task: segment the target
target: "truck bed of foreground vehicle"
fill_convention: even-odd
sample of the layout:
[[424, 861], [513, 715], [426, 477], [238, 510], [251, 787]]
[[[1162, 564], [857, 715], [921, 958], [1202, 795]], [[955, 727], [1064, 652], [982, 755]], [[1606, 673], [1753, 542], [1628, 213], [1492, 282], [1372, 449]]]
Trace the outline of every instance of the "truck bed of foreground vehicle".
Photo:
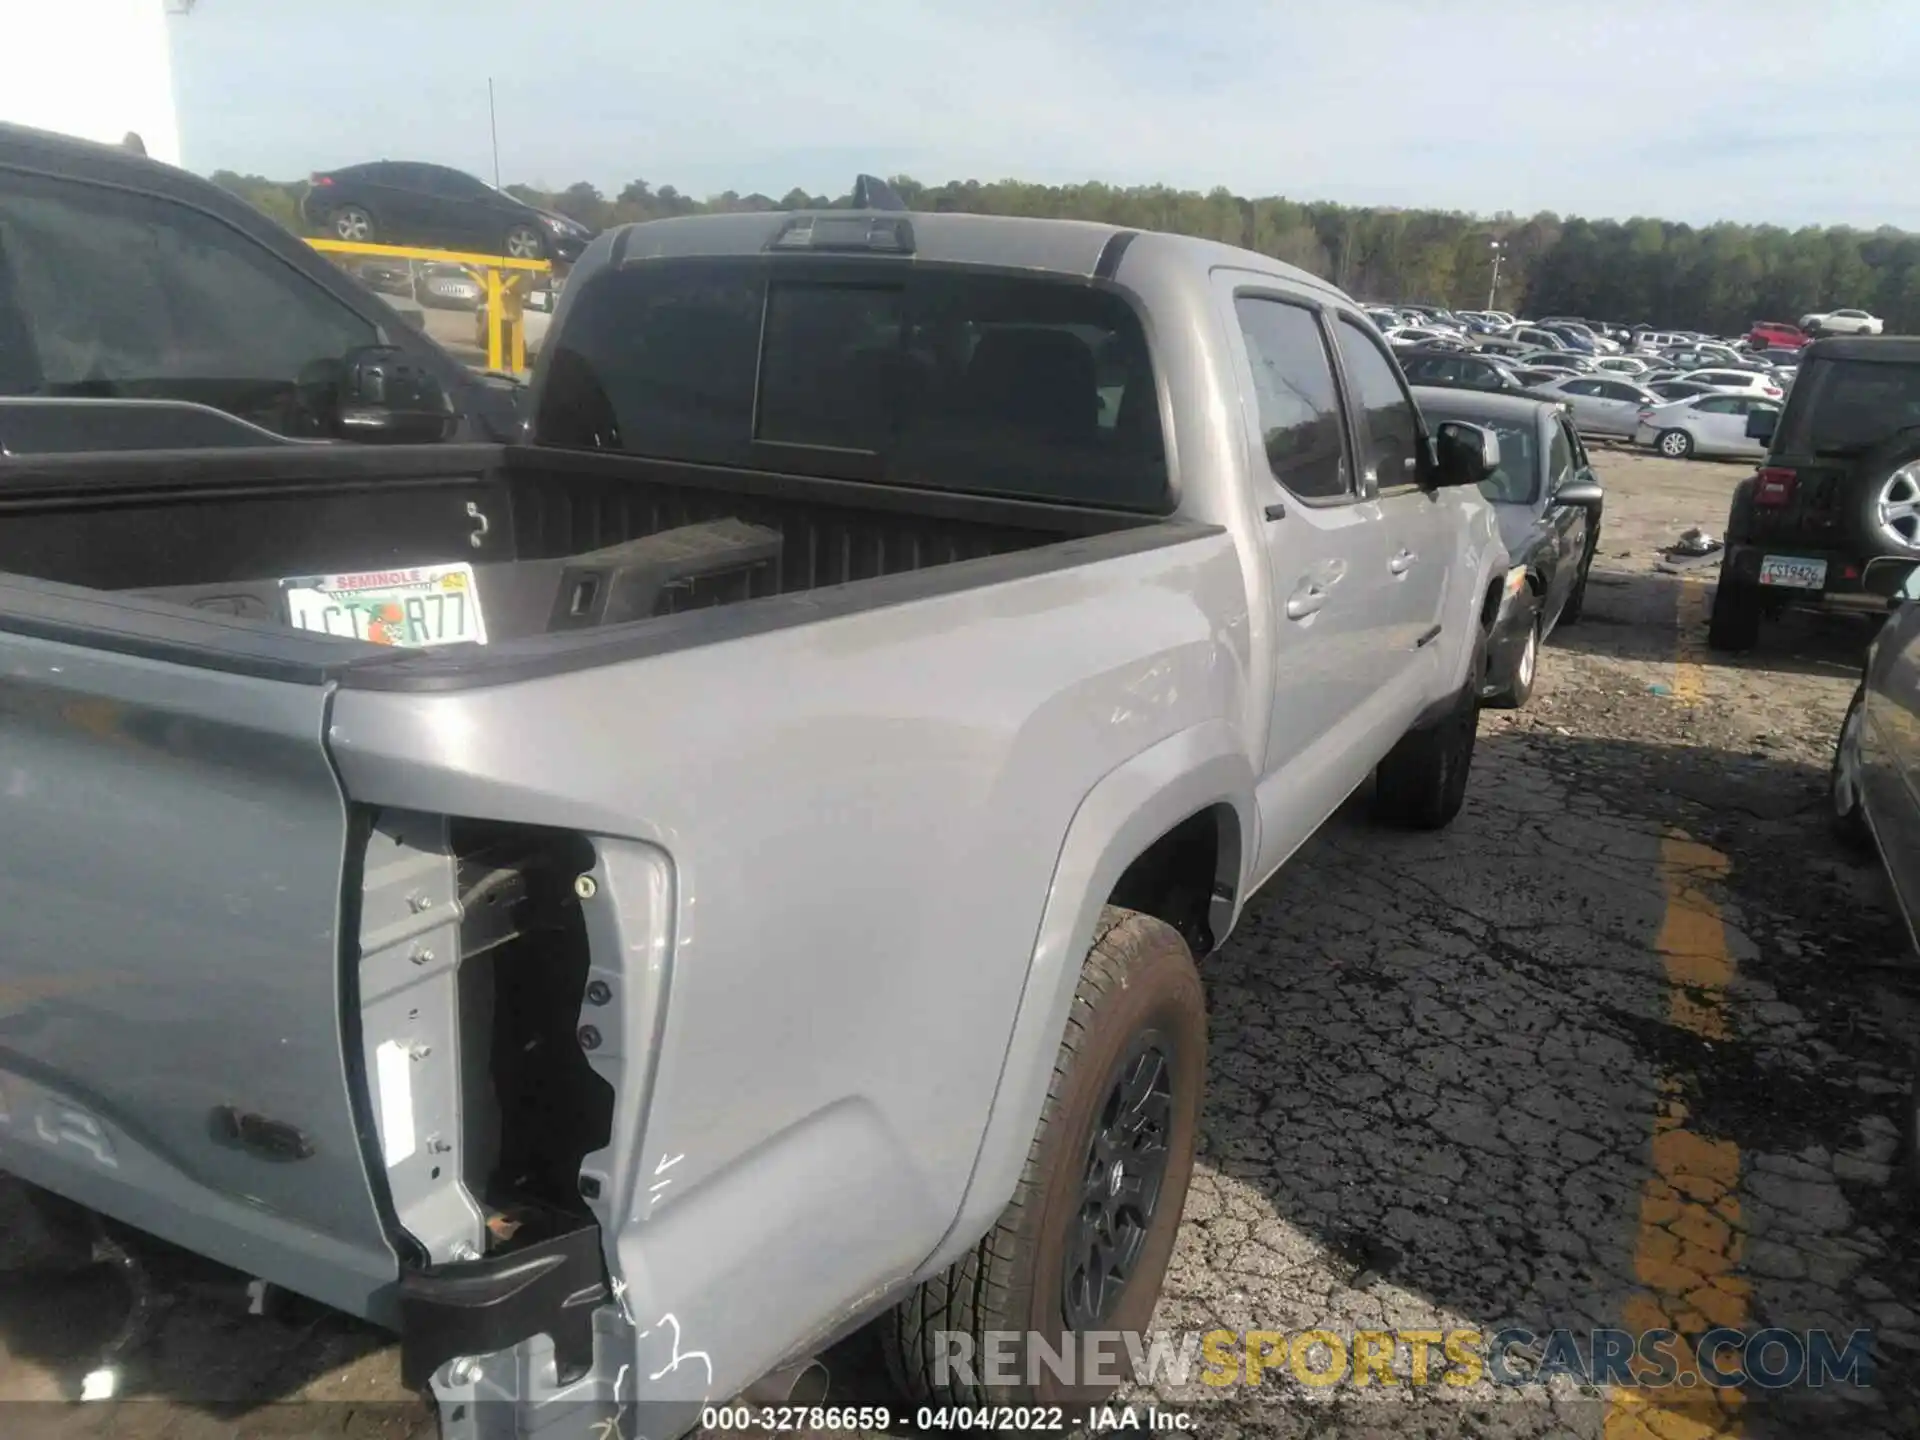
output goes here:
[[[0, 998], [0, 1165], [59, 1194], [401, 1332], [406, 1375], [433, 1388], [447, 1433], [584, 1433], [619, 1406], [646, 1405], [655, 1437], [869, 1320], [913, 1393], [980, 1398], [934, 1368], [941, 1332], [1139, 1330], [1154, 1305], [1192, 1163], [1206, 1025], [1193, 958], [1224, 939], [1246, 897], [1371, 773], [1384, 817], [1434, 827], [1458, 810], [1471, 757], [1480, 655], [1508, 575], [1479, 482], [1491, 442], [1471, 426], [1426, 428], [1381, 340], [1340, 292], [1274, 261], [1207, 243], [1086, 225], [876, 212], [708, 217], [603, 235], [575, 270], [532, 390], [528, 446], [302, 446], [0, 460]], [[1041, 1371], [1010, 1400], [1087, 1395]]]

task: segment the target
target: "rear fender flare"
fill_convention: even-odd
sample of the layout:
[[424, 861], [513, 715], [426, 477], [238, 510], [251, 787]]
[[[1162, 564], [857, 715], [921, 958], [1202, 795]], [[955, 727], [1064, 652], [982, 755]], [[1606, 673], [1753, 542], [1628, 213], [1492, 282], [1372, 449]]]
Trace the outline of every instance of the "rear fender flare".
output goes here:
[[969, 1183], [952, 1226], [914, 1276], [921, 1280], [951, 1265], [994, 1225], [1014, 1192], [1034, 1136], [1081, 971], [1102, 908], [1128, 866], [1159, 837], [1194, 814], [1222, 805], [1230, 807], [1240, 828], [1236, 873], [1223, 879], [1234, 887], [1231, 916], [1236, 920], [1245, 896], [1247, 868], [1258, 851], [1253, 771], [1240, 735], [1224, 720], [1212, 720], [1170, 736], [1106, 775], [1078, 806], [1060, 850], [996, 1090]]

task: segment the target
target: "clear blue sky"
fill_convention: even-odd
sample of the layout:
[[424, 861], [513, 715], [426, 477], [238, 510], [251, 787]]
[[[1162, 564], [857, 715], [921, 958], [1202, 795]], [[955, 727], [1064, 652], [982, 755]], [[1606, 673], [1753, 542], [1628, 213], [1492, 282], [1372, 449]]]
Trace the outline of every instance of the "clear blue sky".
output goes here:
[[1920, 0], [1200, 0], [1186, 8], [1151, 0], [532, 0], [203, 0], [171, 25], [184, 163], [284, 178], [380, 156], [443, 161], [491, 179], [486, 78], [496, 80], [502, 180], [558, 187], [584, 178], [611, 193], [634, 177], [690, 192], [843, 193], [859, 170], [923, 179], [1098, 180], [1476, 211], [1899, 226], [1920, 230]]

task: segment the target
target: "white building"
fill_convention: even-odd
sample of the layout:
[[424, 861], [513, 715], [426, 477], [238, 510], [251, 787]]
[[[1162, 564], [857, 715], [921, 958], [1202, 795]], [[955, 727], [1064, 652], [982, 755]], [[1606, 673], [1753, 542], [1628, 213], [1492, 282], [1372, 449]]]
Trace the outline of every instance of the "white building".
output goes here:
[[4, 58], [0, 58], [0, 120], [118, 145], [130, 132], [139, 135], [149, 156], [179, 165], [180, 141], [172, 81], [168, 13], [185, 13], [193, 0], [0, 0], [0, 36], [4, 36]]

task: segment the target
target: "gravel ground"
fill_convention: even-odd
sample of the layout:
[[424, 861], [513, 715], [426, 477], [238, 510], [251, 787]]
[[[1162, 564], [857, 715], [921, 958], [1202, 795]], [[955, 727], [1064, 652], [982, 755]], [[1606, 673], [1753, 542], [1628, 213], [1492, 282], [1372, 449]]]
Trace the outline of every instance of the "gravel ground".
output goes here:
[[[1253, 903], [1232, 942], [1205, 967], [1212, 1017], [1211, 1081], [1201, 1158], [1157, 1324], [1169, 1330], [1481, 1331], [1667, 1327], [1694, 1337], [1710, 1325], [1874, 1331], [1874, 1385], [1715, 1397], [1704, 1388], [1612, 1393], [1567, 1377], [1520, 1386], [1409, 1384], [1409, 1350], [1397, 1351], [1400, 1384], [1309, 1386], [1279, 1360], [1256, 1391], [1163, 1383], [1136, 1396], [1187, 1413], [1200, 1434], [1667, 1437], [1814, 1435], [1868, 1439], [1920, 1435], [1917, 1211], [1895, 1176], [1910, 1041], [1920, 1034], [1920, 983], [1876, 864], [1849, 857], [1829, 835], [1823, 806], [1826, 764], [1868, 634], [1862, 623], [1789, 619], [1737, 664], [1703, 650], [1710, 565], [1690, 578], [1662, 570], [1660, 548], [1692, 524], [1718, 532], [1740, 467], [1598, 451], [1608, 513], [1585, 619], [1552, 638], [1529, 709], [1484, 716], [1467, 812], [1442, 836], [1388, 834], [1345, 812]], [[0, 1410], [6, 1434], [430, 1434], [431, 1422], [399, 1392], [395, 1353], [377, 1333], [298, 1304], [276, 1318], [248, 1318], [236, 1276], [171, 1253], [159, 1258], [160, 1337], [127, 1376], [143, 1404]], [[100, 1276], [0, 1294], [0, 1399], [56, 1399], [119, 1316], [116, 1281]], [[836, 1404], [888, 1400], [858, 1339], [836, 1354]]]

